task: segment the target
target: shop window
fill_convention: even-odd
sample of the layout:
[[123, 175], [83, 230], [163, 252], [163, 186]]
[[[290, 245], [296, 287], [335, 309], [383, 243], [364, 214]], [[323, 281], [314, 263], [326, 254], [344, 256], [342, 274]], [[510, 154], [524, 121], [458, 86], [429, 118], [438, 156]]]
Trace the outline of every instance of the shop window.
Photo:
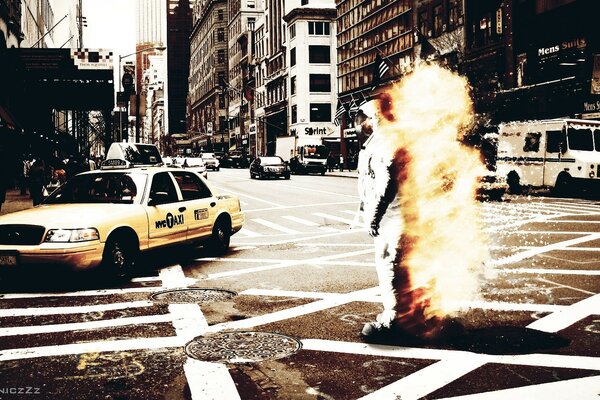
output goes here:
[[331, 122], [331, 104], [327, 103], [310, 103], [310, 122]]
[[314, 63], [323, 64], [330, 64], [330, 46], [318, 45], [310, 45], [309, 48], [309, 63], [314, 64]]
[[327, 93], [331, 92], [331, 76], [327, 74], [309, 74], [309, 92], [318, 92]]

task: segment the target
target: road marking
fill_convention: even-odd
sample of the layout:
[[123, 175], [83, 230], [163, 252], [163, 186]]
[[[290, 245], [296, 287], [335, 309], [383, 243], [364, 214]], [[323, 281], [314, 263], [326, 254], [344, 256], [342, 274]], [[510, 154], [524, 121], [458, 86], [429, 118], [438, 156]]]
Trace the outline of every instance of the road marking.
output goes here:
[[554, 399], [587, 400], [598, 400], [600, 391], [600, 377], [596, 376], [579, 378], [526, 386], [474, 394], [440, 399], [441, 400], [494, 400], [517, 399]]
[[326, 194], [332, 195], [336, 197], [350, 197], [358, 200], [360, 196], [356, 195], [353, 195], [343, 194], [336, 192], [326, 191], [315, 189], [303, 187], [292, 185], [286, 185], [286, 187], [295, 188], [301, 189], [301, 190], [305, 191], [309, 191]]
[[589, 291], [572, 286], [563, 284], [556, 282], [543, 278], [538, 278], [535, 280], [542, 282], [551, 284], [557, 287], [558, 287], [571, 290], [589, 295], [594, 295], [597, 293], [595, 292]]
[[254, 222], [275, 230], [288, 234], [297, 234], [302, 233], [296, 230], [289, 228], [283, 226], [263, 219], [257, 218], [255, 218], [251, 220]]
[[286, 216], [282, 216], [282, 218], [298, 223], [299, 223], [306, 226], [317, 227], [319, 226], [319, 224], [312, 221], [311, 221], [293, 216], [287, 215]]
[[288, 210], [292, 209], [301, 208], [312, 209], [316, 207], [327, 206], [334, 206], [352, 204], [357, 206], [359, 202], [353, 201], [351, 202], [340, 202], [318, 203], [306, 204], [287, 206], [268, 208], [244, 210], [245, 213], [256, 212], [260, 212], [278, 210]]
[[[206, 262], [249, 263], [286, 263], [290, 261], [289, 259], [281, 259], [237, 258], [230, 258], [207, 257], [203, 258], [198, 258], [194, 261]], [[370, 267], [374, 267], [375, 266], [374, 262], [370, 262], [336, 261], [314, 261], [310, 264], [315, 265], [342, 266]]]
[[367, 249], [365, 250], [361, 250], [332, 255], [324, 256], [303, 260], [289, 260], [284, 262], [268, 265], [232, 271], [225, 271], [225, 272], [209, 274], [206, 279], [211, 280], [234, 276], [242, 275], [255, 272], [261, 272], [274, 269], [285, 268], [304, 264], [317, 263], [321, 261], [326, 261], [350, 257], [358, 255], [373, 253], [375, 249]]
[[[166, 289], [163, 287], [145, 287], [143, 288], [113, 289], [106, 289], [57, 293], [22, 293], [0, 294], [0, 299], [15, 299], [38, 298], [63, 297], [77, 297], [100, 296], [105, 296], [122, 295], [138, 293], [150, 293]], [[196, 282], [196, 279], [191, 281]]]
[[108, 304], [103, 304], [87, 306], [61, 307], [40, 307], [24, 308], [0, 309], [0, 317], [40, 316], [74, 314], [81, 314], [97, 312], [103, 312], [116, 310], [129, 309], [143, 307], [149, 307], [154, 306], [154, 303], [149, 301], [137, 301], [133, 302], [116, 303]]
[[366, 232], [366, 228], [362, 228], [358, 229], [357, 228], [353, 229], [340, 230], [335, 232], [316, 235], [298, 238], [294, 238], [271, 242], [265, 243], [254, 242], [242, 243], [237, 243], [238, 245], [251, 246], [258, 246], [256, 247], [265, 246], [271, 246], [285, 244], [289, 243], [293, 243], [297, 245], [302, 241], [307, 241], [311, 240], [343, 235], [348, 234], [353, 234], [362, 232]]
[[255, 317], [248, 318], [243, 320], [228, 322], [213, 325], [208, 328], [208, 332], [218, 332], [223, 330], [236, 329], [245, 329], [293, 318], [321, 311], [348, 303], [356, 300], [356, 299], [378, 290], [378, 288], [369, 288], [317, 301], [303, 305]]
[[244, 227], [242, 227], [238, 233], [247, 237], [258, 237], [262, 236], [261, 234], [250, 230]]
[[600, 270], [576, 270], [554, 269], [527, 268], [516, 268], [514, 269], [496, 269], [495, 271], [502, 274], [536, 274], [559, 275], [572, 275], [595, 276], [600, 276]]
[[25, 335], [42, 334], [83, 330], [100, 329], [127, 326], [132, 325], [150, 324], [170, 322], [174, 319], [170, 314], [162, 314], [160, 315], [154, 315], [130, 317], [91, 321], [75, 323], [58, 324], [31, 326], [24, 326], [4, 328], [0, 328], [0, 337], [8, 336]]
[[201, 361], [188, 357], [184, 365], [184, 370], [193, 399], [212, 400], [221, 400], [226, 399], [237, 400], [241, 398], [226, 365]]
[[569, 306], [537, 320], [527, 326], [528, 328], [535, 329], [545, 332], [554, 333], [566, 328], [591, 315], [598, 315], [600, 312], [600, 294], [597, 294], [586, 299]]
[[492, 261], [491, 265], [499, 266], [517, 262], [540, 254], [560, 249], [589, 241], [600, 239], [600, 233], [596, 233], [594, 234], [585, 236], [578, 238], [560, 242], [549, 245], [536, 248], [515, 254], [507, 257]]
[[[193, 400], [206, 399], [240, 399], [235, 383], [225, 365], [201, 361], [188, 357], [183, 367]], [[173, 324], [177, 336], [184, 344], [207, 331], [208, 323], [199, 305], [195, 304], [171, 304], [168, 308], [173, 318]], [[187, 279], [180, 265], [176, 265], [160, 271], [159, 275], [163, 282], [163, 286], [173, 288], [180, 287], [186, 283]]]
[[[275, 206], [277, 209], [286, 207], [283, 205], [265, 200], [265, 199], [245, 194], [228, 189], [222, 188], [216, 186], [214, 187], [224, 192], [227, 192], [235, 195], [241, 198], [242, 197], [250, 198], [251, 199]], [[249, 212], [245, 210], [244, 210], [244, 212]]]
[[454, 381], [476, 369], [484, 365], [486, 362], [477, 356], [469, 357], [465, 355], [462, 359], [442, 360], [421, 369], [366, 396], [359, 398], [362, 400], [395, 400], [399, 399], [406, 400], [417, 400]]
[[328, 214], [324, 213], [313, 213], [313, 215], [327, 219], [340, 222], [353, 226], [355, 225], [355, 221], [347, 219]]
[[181, 343], [181, 339], [175, 336], [168, 337], [142, 338], [120, 340], [79, 343], [60, 345], [43, 346], [37, 347], [0, 350], [0, 361], [5, 361], [45, 357], [55, 357], [69, 355], [75, 355], [84, 353], [129, 351], [136, 350], [147, 350], [176, 347], [180, 347], [186, 343]]

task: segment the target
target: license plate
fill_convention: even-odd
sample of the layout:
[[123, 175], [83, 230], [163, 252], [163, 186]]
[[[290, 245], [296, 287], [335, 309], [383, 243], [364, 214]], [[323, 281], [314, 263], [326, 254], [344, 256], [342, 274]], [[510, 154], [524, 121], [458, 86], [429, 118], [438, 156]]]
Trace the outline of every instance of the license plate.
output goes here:
[[0, 266], [16, 266], [17, 264], [17, 259], [16, 255], [0, 255]]

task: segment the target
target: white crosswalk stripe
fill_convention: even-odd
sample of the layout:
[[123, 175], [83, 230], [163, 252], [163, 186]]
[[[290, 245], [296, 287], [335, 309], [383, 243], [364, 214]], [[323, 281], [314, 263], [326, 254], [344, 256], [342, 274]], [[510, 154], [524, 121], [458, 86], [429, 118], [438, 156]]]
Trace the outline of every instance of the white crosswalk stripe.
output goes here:
[[283, 232], [283, 233], [294, 234], [300, 233], [299, 231], [289, 228], [286, 227], [273, 222], [258, 218], [255, 218], [251, 220], [256, 223], [260, 224], [275, 230]]

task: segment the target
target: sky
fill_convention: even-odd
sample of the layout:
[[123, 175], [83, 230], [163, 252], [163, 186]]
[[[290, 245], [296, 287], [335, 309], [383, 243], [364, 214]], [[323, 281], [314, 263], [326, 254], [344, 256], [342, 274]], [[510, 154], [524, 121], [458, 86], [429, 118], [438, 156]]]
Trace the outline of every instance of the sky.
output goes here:
[[83, 35], [83, 43], [86, 48], [93, 48], [112, 49], [115, 57], [115, 63], [118, 63], [118, 55], [125, 55], [135, 52], [135, 0], [83, 0], [83, 14], [87, 19], [87, 26], [84, 30]]

